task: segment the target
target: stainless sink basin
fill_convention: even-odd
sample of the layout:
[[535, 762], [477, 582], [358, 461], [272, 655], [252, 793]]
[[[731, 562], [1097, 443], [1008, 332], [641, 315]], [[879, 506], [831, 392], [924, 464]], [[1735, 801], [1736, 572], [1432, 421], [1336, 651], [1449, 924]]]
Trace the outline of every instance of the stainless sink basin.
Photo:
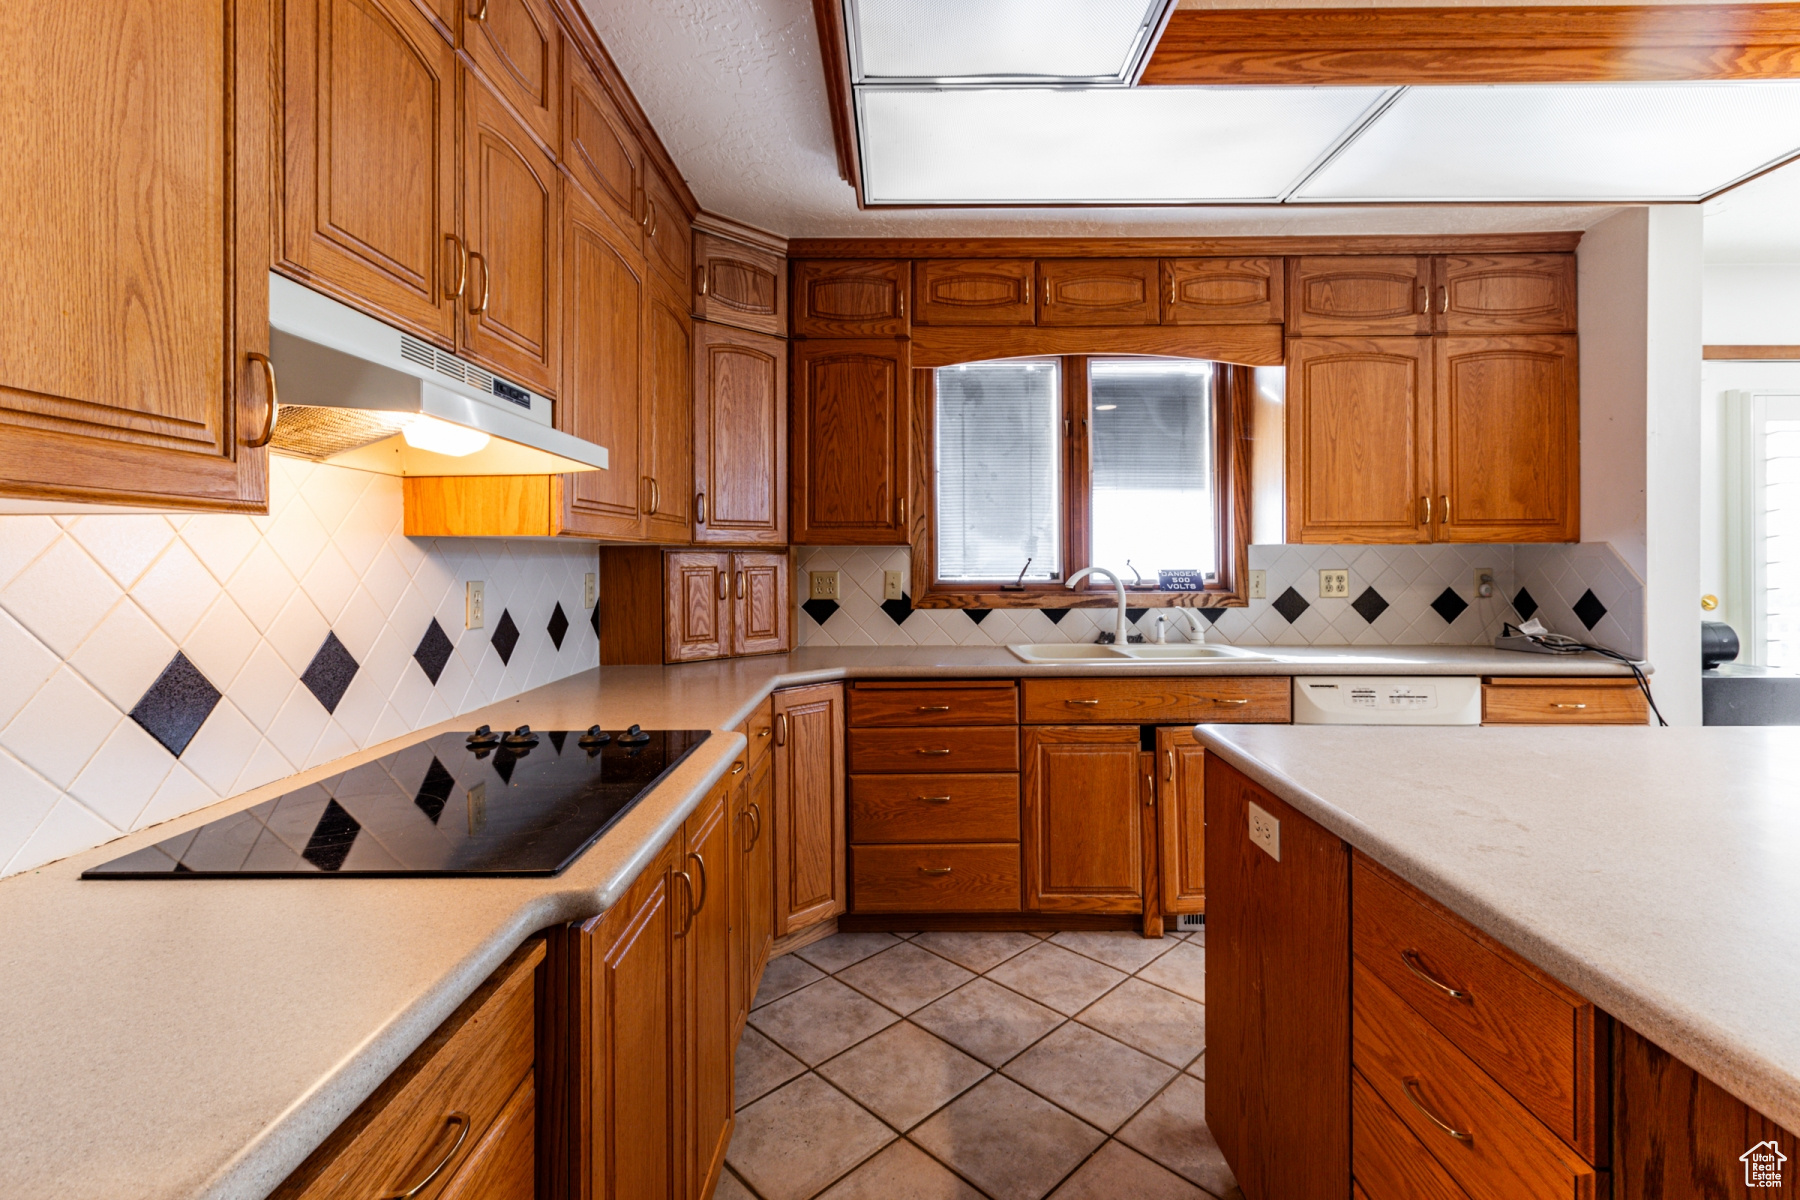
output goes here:
[[1135, 663], [1229, 661], [1270, 661], [1268, 656], [1228, 646], [1187, 643], [1161, 644], [1133, 644], [1122, 647], [1106, 644], [1085, 643], [1012, 644], [1007, 648], [1021, 661], [1035, 663], [1105, 663], [1118, 665]]

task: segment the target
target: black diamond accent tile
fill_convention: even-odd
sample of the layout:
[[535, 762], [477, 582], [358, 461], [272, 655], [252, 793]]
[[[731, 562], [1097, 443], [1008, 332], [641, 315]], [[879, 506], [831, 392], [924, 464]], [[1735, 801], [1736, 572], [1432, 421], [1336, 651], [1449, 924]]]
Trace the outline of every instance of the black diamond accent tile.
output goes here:
[[1216, 625], [1225, 613], [1225, 608], [1216, 607], [1204, 607], [1199, 610], [1202, 616], [1211, 624]]
[[436, 824], [455, 786], [454, 778], [435, 755], [415, 796], [414, 804]]
[[1309, 602], [1290, 586], [1273, 602], [1272, 607], [1292, 625], [1310, 606]]
[[1587, 589], [1572, 607], [1575, 614], [1581, 621], [1586, 629], [1591, 631], [1606, 614], [1608, 610], [1591, 589]]
[[1451, 588], [1447, 587], [1431, 602], [1431, 606], [1447, 624], [1452, 623], [1469, 607], [1468, 603]]
[[1521, 587], [1511, 602], [1517, 615], [1521, 621], [1528, 621], [1539, 608], [1538, 604], [1526, 588]]
[[222, 695], [187, 658], [179, 650], [163, 671], [128, 714], [173, 755], [180, 756], [220, 699]]
[[881, 608], [897, 625], [902, 624], [912, 615], [913, 610], [909, 594], [904, 592], [900, 599], [894, 600], [887, 600], [882, 603]]
[[1139, 608], [1127, 607], [1126, 612], [1127, 621], [1132, 624], [1137, 623], [1149, 610], [1146, 608]]
[[1068, 615], [1070, 610], [1066, 608], [1046, 608], [1041, 610], [1044, 616], [1053, 624], [1060, 624], [1063, 619]]
[[492, 644], [504, 663], [509, 665], [511, 656], [520, 636], [519, 631], [508, 610], [504, 608], [491, 637]]
[[596, 635], [599, 636], [600, 626], [600, 606], [597, 601], [590, 615], [590, 623]]
[[978, 625], [990, 615], [991, 610], [983, 608], [969, 608], [963, 610], [966, 616], [974, 623]]
[[561, 605], [558, 601], [554, 607], [547, 628], [547, 632], [559, 652], [570, 624]]
[[453, 644], [434, 616], [430, 622], [413, 656], [431, 682], [435, 686], [453, 650]]
[[1352, 602], [1352, 606], [1365, 621], [1372, 624], [1391, 606], [1372, 586], [1367, 588]]
[[824, 625], [839, 608], [838, 602], [828, 599], [809, 599], [800, 606], [818, 625]]
[[359, 668], [357, 662], [333, 632], [328, 632], [326, 639], [302, 675], [300, 679], [328, 712], [334, 712]]
[[334, 872], [341, 869], [362, 826], [332, 798], [327, 804], [301, 856], [323, 872]]

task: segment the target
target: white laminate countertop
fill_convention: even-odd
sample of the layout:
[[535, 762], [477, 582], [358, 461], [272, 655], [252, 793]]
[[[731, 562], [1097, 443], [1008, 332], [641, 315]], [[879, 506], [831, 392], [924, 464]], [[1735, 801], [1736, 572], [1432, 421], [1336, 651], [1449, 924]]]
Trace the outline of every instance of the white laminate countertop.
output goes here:
[[1202, 743], [1282, 799], [1788, 1129], [1800, 1129], [1800, 766], [1800, 728], [1371, 728], [1209, 725], [1196, 730]]
[[[1622, 670], [1599, 657], [1563, 659], [1467, 647], [1271, 648], [1272, 661], [1192, 664], [1027, 665], [1000, 648], [838, 648], [673, 667], [610, 667], [582, 674], [0, 882], [0, 1195], [9, 1200], [178, 1200], [264, 1197], [532, 932], [554, 923], [593, 916], [611, 904], [728, 768], [744, 741], [731, 730], [774, 688], [855, 677], [1258, 675], [1322, 673], [1596, 675]], [[582, 729], [593, 723], [719, 730], [560, 877], [547, 879], [429, 879], [79, 881], [80, 870], [380, 756], [411, 740], [480, 724]]]

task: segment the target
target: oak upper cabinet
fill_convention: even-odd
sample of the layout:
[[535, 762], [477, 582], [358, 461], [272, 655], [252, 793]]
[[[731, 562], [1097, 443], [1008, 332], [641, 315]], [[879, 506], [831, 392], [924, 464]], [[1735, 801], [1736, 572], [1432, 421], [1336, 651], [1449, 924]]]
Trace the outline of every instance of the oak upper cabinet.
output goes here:
[[1034, 295], [1036, 263], [1029, 259], [975, 259], [971, 260], [922, 260], [914, 263], [914, 322], [923, 325], [967, 326], [1030, 326], [1036, 322]]
[[1290, 338], [1287, 359], [1287, 530], [1289, 542], [1354, 543], [1414, 543], [1431, 541], [1436, 500], [1432, 499], [1432, 367], [1430, 338]]
[[841, 683], [777, 691], [774, 695], [774, 907], [776, 936], [783, 936], [844, 912], [846, 898], [844, 727], [844, 697]]
[[703, 232], [694, 233], [695, 285], [693, 312], [698, 319], [774, 336], [784, 336], [787, 331], [787, 272], [784, 258], [775, 252]]
[[1192, 727], [1162, 727], [1156, 730], [1157, 812], [1157, 842], [1159, 849], [1160, 908], [1163, 913], [1205, 913], [1205, 849], [1206, 827], [1205, 786], [1205, 750], [1193, 737]]
[[1040, 912], [1137, 913], [1144, 909], [1143, 817], [1146, 807], [1141, 783], [1139, 729], [1135, 726], [1026, 726], [1023, 734], [1024, 774], [1023, 844], [1025, 909]]
[[1436, 445], [1436, 540], [1489, 543], [1579, 541], [1580, 442], [1576, 337], [1568, 335], [1510, 336], [1433, 338]]
[[554, 396], [557, 386], [561, 275], [561, 181], [553, 162], [476, 74], [463, 71], [463, 220], [469, 260], [464, 298], [463, 349], [470, 357], [541, 392]]
[[273, 410], [266, 365], [272, 132], [269, 57], [273, 34], [268, 0], [197, 0], [174, 10], [116, 0], [22, 0], [7, 7], [8, 38], [0, 52], [0, 144], [6, 147], [0, 194], [10, 233], [0, 244], [0, 264], [14, 316], [0, 333], [0, 493], [13, 496], [261, 512], [267, 501], [265, 438]]
[[654, 267], [662, 269], [683, 295], [682, 309], [688, 311], [686, 295], [692, 285], [692, 226], [672, 186], [652, 167], [645, 172], [644, 212], [641, 219], [645, 232], [647, 257]]
[[787, 344], [778, 338], [704, 321], [695, 325], [693, 446], [694, 540], [699, 543], [760, 544], [785, 545], [788, 531], [788, 461]]
[[1432, 280], [1432, 259], [1418, 256], [1306, 256], [1288, 259], [1287, 332], [1290, 336], [1322, 334], [1424, 334], [1430, 332], [1427, 291]]
[[1261, 257], [1253, 258], [1203, 258], [1162, 260], [1162, 323], [1167, 324], [1201, 324], [1280, 323], [1283, 319], [1283, 272], [1281, 259]]
[[731, 642], [731, 573], [729, 556], [702, 552], [669, 552], [666, 557], [664, 660], [671, 663], [719, 658], [728, 654]]
[[903, 340], [798, 341], [793, 344], [792, 469], [792, 541], [801, 544], [900, 544], [906, 542], [906, 515], [910, 371], [909, 344]]
[[456, 224], [456, 57], [453, 49], [411, 0], [293, 0], [284, 7], [282, 89], [284, 167], [279, 268], [310, 286], [367, 309], [394, 325], [448, 348], [456, 346], [456, 300], [467, 279]]
[[561, 34], [547, 0], [463, 0], [462, 46], [489, 82], [505, 97], [545, 147], [561, 146], [559, 127], [563, 99], [559, 78], [562, 60]]
[[1576, 276], [1574, 255], [1551, 253], [1445, 256], [1434, 259], [1433, 330], [1450, 334], [1573, 333], [1576, 329]]
[[565, 57], [565, 99], [563, 119], [562, 164], [579, 186], [589, 194], [633, 247], [642, 248], [643, 228], [640, 220], [643, 198], [645, 163], [644, 150], [609, 90], [571, 46]]
[[697, 661], [731, 656], [787, 652], [792, 644], [791, 565], [785, 552], [667, 551], [647, 546], [604, 546], [599, 555], [599, 580], [602, 610], [600, 658], [604, 665]]
[[907, 294], [910, 289], [911, 264], [902, 260], [802, 260], [792, 263], [792, 333], [801, 338], [883, 338], [904, 336], [908, 331]]
[[1046, 326], [1108, 326], [1153, 325], [1160, 322], [1159, 260], [1153, 259], [1071, 259], [1038, 262], [1039, 292], [1037, 323]]
[[785, 652], [791, 647], [791, 629], [790, 564], [786, 553], [751, 553], [731, 554], [732, 588], [732, 632], [730, 654], [748, 655]]
[[684, 297], [663, 279], [653, 275], [646, 331], [649, 358], [645, 370], [650, 393], [644, 409], [646, 425], [643, 458], [647, 495], [644, 530], [649, 540], [660, 543], [685, 543], [691, 540], [694, 495], [692, 485], [693, 357], [692, 322]]
[[733, 957], [732, 889], [738, 866], [732, 856], [731, 819], [732, 784], [728, 775], [684, 823], [685, 852], [676, 878], [688, 902], [689, 913], [677, 930], [681, 953], [685, 1024], [683, 1044], [685, 1126], [683, 1130], [685, 1198], [695, 1200], [711, 1196], [723, 1164], [733, 1113], [733, 1053], [736, 1032]]

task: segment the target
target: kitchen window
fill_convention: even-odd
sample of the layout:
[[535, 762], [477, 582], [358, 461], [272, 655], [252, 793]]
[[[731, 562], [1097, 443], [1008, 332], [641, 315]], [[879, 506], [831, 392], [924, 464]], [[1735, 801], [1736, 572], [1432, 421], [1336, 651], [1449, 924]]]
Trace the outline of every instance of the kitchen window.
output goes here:
[[1726, 614], [1745, 636], [1745, 660], [1756, 665], [1785, 668], [1800, 666], [1800, 393], [1736, 391], [1725, 394], [1734, 429], [1732, 452], [1738, 456], [1728, 473], [1737, 488], [1728, 501], [1733, 534], [1729, 541], [1735, 597]]

